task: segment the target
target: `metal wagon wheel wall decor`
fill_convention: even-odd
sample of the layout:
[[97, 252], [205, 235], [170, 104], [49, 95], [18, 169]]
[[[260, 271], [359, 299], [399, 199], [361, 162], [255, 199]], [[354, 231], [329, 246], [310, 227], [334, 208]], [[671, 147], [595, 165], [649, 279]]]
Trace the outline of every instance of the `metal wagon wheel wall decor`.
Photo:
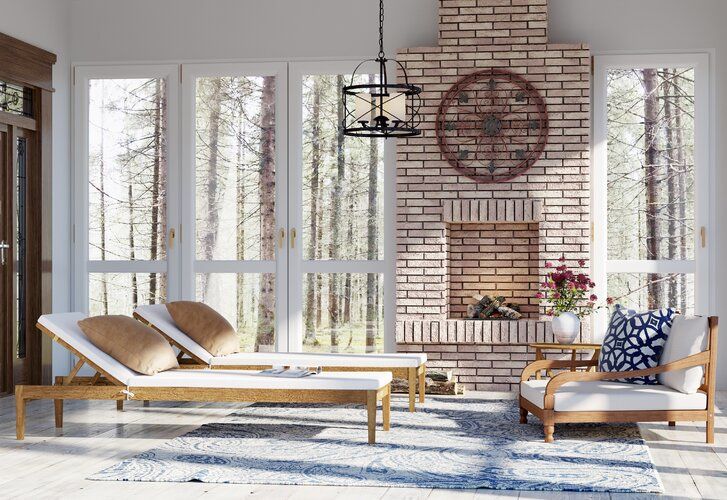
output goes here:
[[450, 88], [441, 101], [437, 115], [436, 132], [440, 149], [450, 164], [461, 173], [478, 182], [493, 183], [508, 181], [526, 172], [537, 162], [545, 148], [548, 134], [548, 116], [545, 102], [535, 87], [524, 78], [507, 70], [497, 69], [487, 69], [464, 77]]

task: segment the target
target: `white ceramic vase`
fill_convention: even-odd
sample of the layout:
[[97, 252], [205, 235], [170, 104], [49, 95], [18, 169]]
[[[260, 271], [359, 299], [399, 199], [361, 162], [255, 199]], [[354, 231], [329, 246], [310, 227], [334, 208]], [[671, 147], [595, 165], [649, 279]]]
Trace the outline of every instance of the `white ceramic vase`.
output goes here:
[[552, 318], [552, 327], [554, 335], [557, 341], [562, 344], [572, 344], [576, 339], [580, 330], [580, 318], [575, 314], [571, 312], [564, 312]]

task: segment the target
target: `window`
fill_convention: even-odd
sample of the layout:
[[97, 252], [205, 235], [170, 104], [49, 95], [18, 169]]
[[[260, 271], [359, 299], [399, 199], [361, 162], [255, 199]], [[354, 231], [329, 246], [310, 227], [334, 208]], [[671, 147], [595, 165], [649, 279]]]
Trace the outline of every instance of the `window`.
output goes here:
[[95, 314], [130, 313], [137, 305], [181, 299], [200, 300], [220, 311], [238, 331], [243, 351], [303, 351], [368, 352], [385, 350], [383, 315], [393, 297], [393, 259], [385, 257], [387, 232], [393, 231], [393, 219], [384, 212], [393, 209], [393, 183], [384, 167], [386, 147], [383, 141], [345, 138], [339, 132], [341, 91], [355, 62], [202, 64], [134, 67], [78, 67], [76, 73], [77, 210], [76, 298], [79, 309]]
[[660, 55], [656, 56], [609, 56], [596, 58], [594, 133], [595, 166], [593, 179], [594, 219], [594, 262], [601, 295], [611, 297], [617, 303], [642, 310], [670, 306], [688, 314], [709, 312], [708, 247], [709, 169], [708, 57], [700, 55]]
[[164, 301], [169, 296], [170, 280], [170, 264], [174, 263], [172, 234], [168, 229], [174, 226], [174, 203], [170, 199], [171, 175], [176, 157], [174, 153], [176, 124], [173, 103], [178, 99], [173, 66], [160, 67], [100, 68], [78, 68], [77, 77], [83, 83], [76, 87], [77, 104], [76, 117], [78, 124], [76, 142], [79, 171], [77, 177], [76, 234], [83, 235], [76, 247], [78, 275], [76, 285], [77, 299], [90, 314], [127, 314], [139, 305]]

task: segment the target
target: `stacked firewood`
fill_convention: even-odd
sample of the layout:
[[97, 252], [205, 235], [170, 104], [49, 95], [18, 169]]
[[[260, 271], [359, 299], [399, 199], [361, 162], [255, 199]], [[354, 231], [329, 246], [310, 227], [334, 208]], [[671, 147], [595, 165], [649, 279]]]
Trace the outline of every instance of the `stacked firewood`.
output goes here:
[[518, 320], [522, 318], [518, 305], [513, 303], [507, 302], [503, 296], [476, 295], [472, 297], [477, 301], [468, 306], [467, 317], [473, 319], [501, 319]]
[[[438, 395], [463, 395], [465, 390], [463, 386], [453, 380], [453, 373], [450, 369], [449, 371], [427, 371], [425, 382], [425, 389], [427, 394]], [[406, 379], [394, 378], [391, 385], [393, 393], [408, 393], [408, 382]]]

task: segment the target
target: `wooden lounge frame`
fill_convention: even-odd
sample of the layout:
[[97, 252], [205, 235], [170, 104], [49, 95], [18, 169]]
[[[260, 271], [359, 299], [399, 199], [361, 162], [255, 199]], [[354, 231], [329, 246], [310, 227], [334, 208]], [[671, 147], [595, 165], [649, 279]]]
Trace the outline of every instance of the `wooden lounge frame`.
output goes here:
[[[55, 407], [55, 424], [59, 429], [63, 424], [63, 400], [117, 400], [117, 409], [122, 409], [124, 400], [159, 401], [299, 403], [364, 404], [367, 409], [368, 443], [374, 445], [376, 437], [376, 414], [378, 403], [382, 402], [383, 430], [390, 431], [390, 407], [391, 389], [389, 384], [377, 390], [265, 389], [211, 388], [185, 387], [128, 387], [88, 359], [41, 324], [36, 325], [44, 333], [77, 356], [79, 360], [67, 376], [56, 377], [54, 385], [18, 385], [15, 390], [16, 410], [16, 438], [21, 441], [25, 436], [26, 401], [42, 399], [53, 399]], [[80, 377], [76, 374], [85, 363], [96, 371], [96, 375], [89, 377]]]
[[[417, 386], [418, 381], [418, 399], [421, 404], [425, 403], [425, 392], [426, 364], [423, 363], [417, 367], [402, 368], [394, 367], [364, 367], [336, 366], [320, 367], [324, 371], [344, 372], [348, 371], [363, 372], [392, 372], [392, 377], [406, 379], [408, 384], [409, 412], [416, 412]], [[134, 311], [134, 318], [152, 328], [163, 336], [173, 346], [179, 350], [178, 362], [181, 368], [199, 369], [204, 368], [232, 370], [260, 370], [272, 368], [272, 365], [231, 365], [213, 366], [208, 364], [202, 359], [195, 355], [168, 335], [155, 325]]]
[[[568, 371], [560, 373], [552, 377], [547, 384], [542, 409], [520, 395], [519, 399], [520, 413], [520, 423], [527, 423], [527, 416], [530, 412], [543, 422], [545, 442], [550, 443], [554, 441], [555, 423], [586, 423], [647, 422], [667, 421], [671, 427], [679, 421], [706, 422], [706, 443], [714, 444], [714, 421], [718, 318], [713, 316], [708, 318], [709, 333], [707, 347], [705, 351], [653, 368], [622, 372]], [[559, 387], [569, 382], [601, 381], [653, 375], [698, 366], [704, 366], [704, 380], [698, 391], [705, 392], [707, 399], [706, 408], [702, 410], [677, 410], [609, 411], [555, 411], [554, 406], [556, 393]], [[522, 371], [521, 384], [543, 370], [566, 369], [570, 370], [574, 361], [541, 360], [530, 364]], [[575, 366], [589, 369], [597, 369], [598, 360], [578, 361]]]

